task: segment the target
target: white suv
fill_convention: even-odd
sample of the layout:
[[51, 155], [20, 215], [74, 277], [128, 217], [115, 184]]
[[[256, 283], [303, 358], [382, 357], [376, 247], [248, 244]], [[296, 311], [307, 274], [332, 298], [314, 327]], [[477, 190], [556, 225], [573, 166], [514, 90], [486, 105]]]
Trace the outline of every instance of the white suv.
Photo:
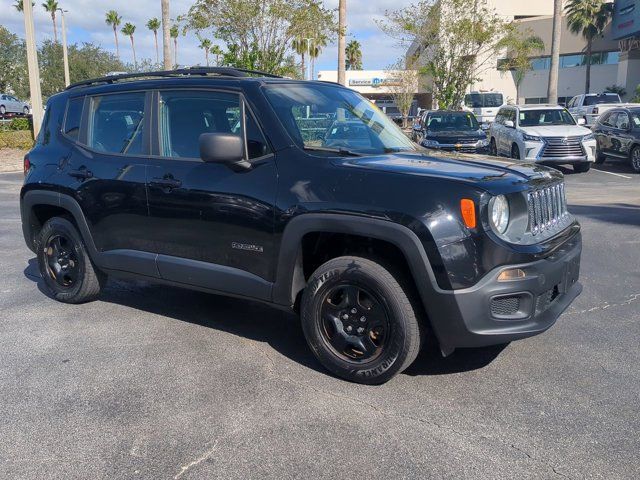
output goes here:
[[577, 123], [571, 114], [563, 107], [555, 105], [522, 105], [501, 107], [490, 129], [490, 152], [494, 155], [503, 155], [522, 160], [557, 165], [573, 165], [575, 172], [585, 172], [589, 170], [591, 163], [595, 161], [596, 141], [592, 131], [580, 125], [584, 123], [582, 119]]

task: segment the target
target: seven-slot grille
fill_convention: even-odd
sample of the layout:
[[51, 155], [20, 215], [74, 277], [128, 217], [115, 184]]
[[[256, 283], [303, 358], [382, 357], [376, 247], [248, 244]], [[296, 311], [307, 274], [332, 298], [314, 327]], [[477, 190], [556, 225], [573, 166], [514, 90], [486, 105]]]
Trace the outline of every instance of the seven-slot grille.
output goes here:
[[585, 152], [582, 143], [582, 136], [572, 136], [568, 137], [544, 137], [545, 144], [540, 158], [572, 158], [585, 156]]
[[548, 187], [532, 191], [527, 194], [529, 225], [530, 232], [534, 235], [553, 228], [567, 218], [568, 214], [564, 183], [560, 183]]

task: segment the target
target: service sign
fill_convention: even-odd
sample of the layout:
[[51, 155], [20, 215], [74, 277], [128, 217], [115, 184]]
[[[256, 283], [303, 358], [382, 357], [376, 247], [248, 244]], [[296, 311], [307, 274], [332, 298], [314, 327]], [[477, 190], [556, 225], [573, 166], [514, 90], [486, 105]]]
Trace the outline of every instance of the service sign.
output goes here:
[[612, 25], [612, 35], [615, 40], [626, 38], [640, 33], [640, 0], [616, 0], [614, 6], [614, 15]]

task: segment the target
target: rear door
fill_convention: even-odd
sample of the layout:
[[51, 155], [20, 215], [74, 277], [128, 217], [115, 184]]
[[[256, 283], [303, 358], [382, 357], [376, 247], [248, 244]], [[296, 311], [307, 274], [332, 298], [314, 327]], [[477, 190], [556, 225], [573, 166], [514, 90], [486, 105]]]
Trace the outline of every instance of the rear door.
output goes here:
[[[270, 294], [270, 283], [274, 276], [274, 208], [277, 184], [275, 157], [242, 96], [238, 92], [215, 90], [164, 90], [155, 93], [154, 156], [150, 160], [147, 178], [150, 219], [153, 225], [150, 234], [153, 251], [158, 254], [157, 262], [160, 275], [167, 280], [266, 299]], [[247, 170], [235, 171], [227, 165], [203, 162], [199, 157], [199, 135], [210, 132], [220, 132], [236, 134], [245, 138], [246, 156], [252, 167]]]

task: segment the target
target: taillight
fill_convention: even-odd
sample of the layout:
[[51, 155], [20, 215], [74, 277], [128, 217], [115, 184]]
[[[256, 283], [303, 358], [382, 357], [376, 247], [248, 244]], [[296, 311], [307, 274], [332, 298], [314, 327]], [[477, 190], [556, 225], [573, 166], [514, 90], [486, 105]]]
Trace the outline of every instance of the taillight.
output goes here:
[[27, 155], [25, 155], [23, 163], [24, 175], [26, 176], [31, 166], [30, 163], [30, 161]]

